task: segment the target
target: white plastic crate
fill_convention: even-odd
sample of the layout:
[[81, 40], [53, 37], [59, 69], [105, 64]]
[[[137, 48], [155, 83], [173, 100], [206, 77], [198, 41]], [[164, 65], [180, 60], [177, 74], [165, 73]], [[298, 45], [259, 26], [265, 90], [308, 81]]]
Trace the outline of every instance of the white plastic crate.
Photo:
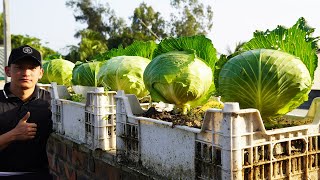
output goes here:
[[48, 90], [51, 94], [51, 108], [52, 112], [53, 128], [55, 132], [62, 134], [64, 134], [64, 131], [63, 126], [61, 120], [61, 101], [58, 100], [61, 99], [66, 99], [70, 97], [70, 95], [68, 91], [66, 86], [62, 85], [57, 85], [57, 83], [55, 82], [50, 83], [52, 84], [46, 84], [38, 83], [37, 85], [41, 88]]
[[51, 92], [53, 97], [52, 106], [54, 128], [58, 134], [64, 135], [66, 137], [78, 143], [87, 145], [91, 149], [95, 149], [110, 150], [115, 149], [116, 145], [115, 126], [115, 111], [116, 107], [114, 97], [117, 92], [113, 91], [104, 92], [102, 88], [94, 88], [94, 91], [87, 92], [86, 103], [76, 102], [69, 100], [59, 98], [59, 93], [56, 85], [53, 82]]
[[276, 129], [266, 131], [258, 109], [239, 109], [239, 103], [225, 103], [224, 110], [214, 109], [207, 110], [201, 129], [184, 126], [176, 126], [172, 129], [172, 123], [154, 119], [136, 116], [135, 114], [140, 114], [144, 111], [140, 107], [134, 95], [125, 95], [122, 91], [118, 91], [116, 96], [117, 102], [117, 149], [117, 157], [120, 162], [133, 163], [161, 176], [171, 179], [185, 179], [252, 180], [256, 179], [273, 180], [295, 179], [293, 180], [307, 179], [316, 180], [320, 179], [320, 98], [315, 98], [306, 117], [287, 116], [285, 120], [294, 123], [298, 121], [308, 121], [313, 122], [308, 124]]

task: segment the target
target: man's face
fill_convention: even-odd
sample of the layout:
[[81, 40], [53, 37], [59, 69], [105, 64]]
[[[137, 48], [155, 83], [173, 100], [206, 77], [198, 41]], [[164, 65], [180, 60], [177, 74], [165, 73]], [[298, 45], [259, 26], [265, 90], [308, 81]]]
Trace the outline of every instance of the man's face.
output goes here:
[[22, 60], [18, 60], [15, 64], [11, 64], [11, 66], [10, 67], [6, 67], [6, 73], [8, 77], [11, 77], [11, 83], [14, 87], [24, 89], [29, 89], [34, 87], [43, 74], [43, 70], [35, 60], [31, 59], [20, 59]]

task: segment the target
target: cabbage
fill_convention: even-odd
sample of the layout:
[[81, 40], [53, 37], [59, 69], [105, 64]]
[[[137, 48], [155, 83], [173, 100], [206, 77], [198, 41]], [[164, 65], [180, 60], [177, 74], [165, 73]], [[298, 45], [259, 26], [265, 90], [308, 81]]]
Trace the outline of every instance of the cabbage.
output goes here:
[[49, 61], [43, 64], [44, 73], [43, 77], [45, 81], [46, 79], [49, 83], [54, 82], [55, 82], [59, 85], [63, 85], [70, 86], [71, 84], [72, 75], [72, 71], [75, 65], [73, 62], [67, 60], [61, 59], [52, 59], [54, 60], [49, 60]]
[[190, 36], [192, 37], [169, 38], [165, 39], [159, 43], [158, 47], [155, 51], [155, 56], [146, 68], [143, 77], [146, 87], [150, 93], [152, 100], [156, 102], [161, 101], [167, 103], [175, 104], [176, 109], [175, 110], [184, 114], [187, 114], [190, 108], [201, 105], [210, 98], [215, 89], [214, 87], [213, 78], [214, 66], [216, 59], [216, 52], [211, 41], [203, 36]]
[[312, 81], [314, 78], [314, 72], [318, 65], [318, 57], [317, 55], [318, 47], [317, 43], [320, 37], [313, 37], [312, 35], [315, 29], [310, 27], [302, 16], [292, 27], [288, 28], [279, 25], [276, 29], [272, 30], [273, 31], [268, 30], [265, 32], [260, 31], [256, 31], [253, 38], [242, 46], [240, 50], [244, 51], [256, 49], [271, 49], [284, 51], [297, 57], [304, 63], [309, 71]]
[[143, 74], [145, 67], [149, 64], [150, 60], [146, 58], [138, 56], [118, 56], [110, 59], [103, 63], [101, 66], [97, 76], [98, 82], [110, 90], [116, 91], [120, 90], [124, 90], [125, 94], [134, 94], [140, 98], [145, 96], [149, 94], [149, 93], [145, 87], [143, 80]]
[[97, 76], [98, 73], [101, 65], [102, 65], [102, 62], [96, 61], [92, 62], [84, 62], [86, 63], [81, 62], [77, 62], [74, 68], [73, 67], [72, 78], [72, 84], [74, 85], [91, 86], [95, 87], [99, 86]]
[[[46, 84], [50, 84], [50, 80], [49, 82], [47, 75], [45, 73], [39, 81], [39, 83]], [[42, 60], [42, 67], [44, 68], [46, 65], [45, 64], [50, 61], [46, 60]]]
[[257, 49], [244, 52], [232, 58], [222, 67], [219, 78], [219, 86], [223, 102], [224, 101], [239, 102], [240, 108], [254, 108], [260, 111], [262, 118], [268, 121], [272, 118], [285, 114], [296, 108], [308, 99], [308, 94], [311, 89], [312, 81], [308, 70], [304, 63], [295, 56], [288, 53], [277, 50], [265, 49]]
[[208, 94], [210, 87], [213, 83], [213, 77], [211, 68], [205, 64], [202, 60], [192, 53], [189, 53], [185, 51], [170, 52], [160, 55], [153, 59], [147, 67], [144, 73], [144, 80], [147, 88], [150, 92], [153, 101], [161, 101], [167, 103], [175, 104], [184, 113], [194, 105], [198, 105], [198, 101], [204, 95]]

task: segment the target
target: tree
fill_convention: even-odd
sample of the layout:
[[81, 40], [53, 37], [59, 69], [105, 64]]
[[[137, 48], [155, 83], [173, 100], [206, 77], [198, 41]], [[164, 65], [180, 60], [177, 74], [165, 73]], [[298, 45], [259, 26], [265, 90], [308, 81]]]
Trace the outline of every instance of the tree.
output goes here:
[[[124, 19], [120, 18], [117, 18], [114, 11], [110, 7], [108, 3], [103, 4], [97, 1], [85, 0], [70, 0], [65, 4], [69, 7], [74, 8], [75, 12], [74, 16], [76, 21], [83, 23], [87, 25], [86, 29], [93, 31], [100, 34], [101, 40], [99, 40], [103, 43], [107, 43], [108, 38], [114, 37], [120, 34], [122, 34], [126, 26]], [[75, 37], [80, 37], [81, 33], [84, 29], [78, 31], [75, 35]]]
[[69, 53], [63, 58], [67, 60], [68, 60], [74, 63], [80, 60], [80, 58], [79, 47], [77, 46], [72, 45], [67, 47], [69, 49]]
[[58, 53], [49, 48], [42, 45], [40, 41], [41, 41], [40, 39], [33, 37], [28, 36], [30, 35], [11, 35], [11, 45], [12, 49], [15, 48], [19, 47], [23, 45], [29, 45], [40, 51], [40, 54], [41, 52], [43, 58], [44, 58], [49, 55], [57, 54]]
[[[130, 26], [126, 26], [124, 19], [117, 17], [111, 8], [108, 3], [102, 4], [101, 1], [81, 0], [68, 0], [66, 5], [74, 9], [75, 11], [74, 16], [76, 21], [87, 24], [87, 27], [78, 31], [75, 35], [75, 37], [82, 37], [78, 50], [87, 52], [78, 52], [78, 56], [82, 60], [92, 57], [93, 52], [88, 52], [95, 48], [98, 43], [101, 48], [105, 42], [107, 50], [121, 46], [124, 48], [136, 41], [160, 40], [168, 36], [189, 36], [199, 34], [205, 34], [212, 29], [212, 13], [211, 6], [206, 6], [196, 0], [171, 0], [171, 5], [176, 9], [178, 9], [178, 14], [171, 14], [170, 22], [165, 21], [161, 16], [160, 12], [156, 12], [153, 8], [145, 3], [141, 3], [134, 11], [132, 16], [130, 18], [131, 22]], [[93, 39], [85, 37], [80, 33], [86, 30], [100, 34], [100, 39]], [[75, 48], [72, 49], [74, 55]]]
[[193, 35], [200, 34], [206, 35], [212, 28], [213, 22], [213, 14], [212, 7], [209, 5], [205, 6], [202, 2], [201, 4], [198, 0], [171, 0], [171, 5], [174, 9], [178, 9], [178, 14], [172, 13], [171, 14], [171, 35], [174, 36], [189, 36]]
[[81, 31], [81, 40], [79, 48], [80, 61], [84, 61], [89, 60], [95, 55], [101, 52], [105, 52], [107, 49], [107, 48], [106, 44], [101, 41], [101, 34], [98, 34], [100, 33], [87, 29], [89, 30], [85, 30]]
[[133, 34], [133, 38], [136, 40], [141, 40], [145, 41], [152, 40], [159, 40], [164, 38], [168, 36], [166, 32], [166, 23], [159, 12], [155, 12], [153, 8], [151, 6], [147, 6], [146, 3], [141, 3], [140, 6], [135, 9], [134, 12], [133, 16], [131, 17], [132, 21], [131, 26], [131, 30]]

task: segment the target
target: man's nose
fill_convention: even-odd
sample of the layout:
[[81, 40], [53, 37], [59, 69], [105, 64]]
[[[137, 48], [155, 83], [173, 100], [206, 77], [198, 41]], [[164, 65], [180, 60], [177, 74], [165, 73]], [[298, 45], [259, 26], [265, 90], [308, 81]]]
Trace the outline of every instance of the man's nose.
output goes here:
[[31, 74], [31, 70], [27, 68], [23, 69], [22, 70], [22, 74], [27, 76]]

